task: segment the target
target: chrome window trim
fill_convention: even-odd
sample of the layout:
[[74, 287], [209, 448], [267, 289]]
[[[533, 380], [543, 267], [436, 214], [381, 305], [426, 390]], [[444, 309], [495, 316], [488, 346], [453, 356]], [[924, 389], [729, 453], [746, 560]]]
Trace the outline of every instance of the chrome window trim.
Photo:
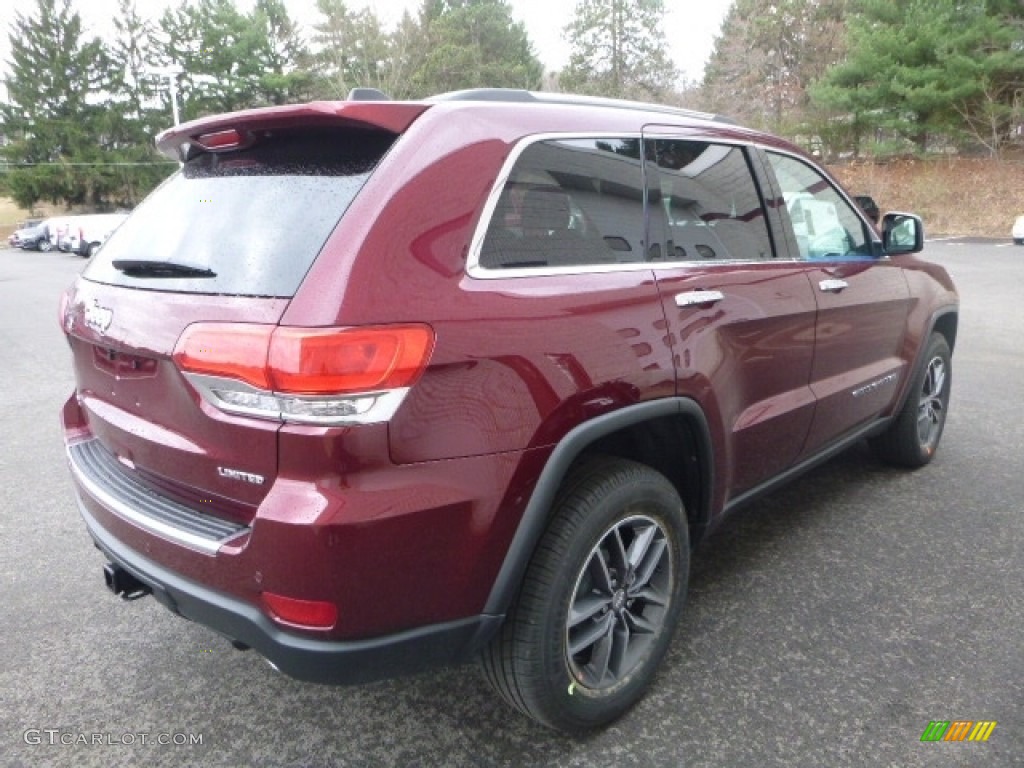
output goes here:
[[[654, 124], [654, 131], [576, 132], [549, 132], [530, 135], [519, 140], [507, 157], [488, 195], [470, 242], [466, 271], [470, 278], [484, 280], [572, 275], [577, 274], [600, 274], [680, 268], [706, 267], [717, 265], [726, 266], [770, 264], [804, 264], [805, 260], [797, 258], [707, 260], [699, 259], [644, 261], [615, 264], [576, 265], [556, 267], [547, 266], [500, 269], [483, 267], [480, 263], [482, 246], [499, 198], [519, 158], [530, 146], [544, 141], [559, 140], [563, 141], [597, 139], [672, 139], [702, 141], [743, 149], [766, 148], [752, 141], [733, 138], [682, 136], [663, 124]], [[678, 130], [688, 130], [681, 125]]]

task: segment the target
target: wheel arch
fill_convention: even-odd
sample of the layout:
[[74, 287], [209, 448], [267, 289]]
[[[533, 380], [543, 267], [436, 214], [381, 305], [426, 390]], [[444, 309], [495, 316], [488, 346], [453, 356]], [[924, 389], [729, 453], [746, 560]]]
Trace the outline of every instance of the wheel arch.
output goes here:
[[911, 394], [911, 383], [922, 366], [926, 364], [925, 353], [929, 340], [934, 332], [938, 332], [945, 338], [952, 354], [958, 329], [958, 307], [946, 307], [935, 312], [932, 316], [925, 332], [921, 337], [921, 341], [908, 376], [903, 384], [903, 388], [893, 406], [888, 418], [875, 427], [872, 434], [880, 434], [901, 411], [907, 399]]
[[637, 404], [597, 417], [575, 427], [556, 445], [536, 484], [485, 604], [484, 613], [492, 615], [504, 614], [515, 597], [529, 562], [551, 518], [553, 501], [565, 477], [580, 458], [596, 452], [633, 460], [647, 465], [666, 476], [680, 494], [688, 518], [691, 548], [701, 539], [710, 519], [714, 477], [711, 433], [704, 412], [694, 400], [675, 397]]

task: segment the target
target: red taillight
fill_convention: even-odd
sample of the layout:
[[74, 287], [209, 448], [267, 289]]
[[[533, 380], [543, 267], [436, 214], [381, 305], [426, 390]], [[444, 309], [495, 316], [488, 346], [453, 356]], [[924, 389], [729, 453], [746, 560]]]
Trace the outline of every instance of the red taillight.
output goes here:
[[184, 372], [239, 380], [257, 389], [279, 393], [305, 395], [331, 395], [395, 389], [410, 386], [424, 370], [433, 346], [433, 331], [426, 325], [406, 325], [319, 329], [226, 323], [199, 323], [188, 327], [179, 339], [173, 355], [175, 362]]
[[332, 629], [337, 622], [338, 612], [335, 604], [325, 601], [316, 601], [293, 598], [263, 591], [261, 598], [272, 618], [281, 623], [304, 628], [323, 630]]
[[272, 338], [268, 362], [273, 389], [279, 392], [306, 394], [335, 394], [393, 389], [411, 385], [423, 370], [432, 348], [433, 334], [429, 327], [418, 325], [339, 329], [320, 329], [278, 328]]
[[270, 388], [267, 367], [267, 357], [274, 326], [227, 323], [200, 323], [189, 326], [178, 340], [173, 356], [174, 360], [181, 370], [192, 373], [225, 377], [240, 380], [253, 387], [266, 390]]

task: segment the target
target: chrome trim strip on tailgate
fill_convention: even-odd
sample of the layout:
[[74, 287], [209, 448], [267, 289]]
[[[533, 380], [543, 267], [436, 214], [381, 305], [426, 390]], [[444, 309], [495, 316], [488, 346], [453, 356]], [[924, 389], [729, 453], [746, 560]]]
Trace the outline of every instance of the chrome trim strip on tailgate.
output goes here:
[[248, 532], [249, 527], [203, 514], [180, 503], [159, 495], [125, 472], [114, 457], [94, 438], [67, 446], [67, 453], [72, 473], [80, 488], [111, 512], [125, 520], [163, 538], [207, 555], [213, 555], [228, 541]]

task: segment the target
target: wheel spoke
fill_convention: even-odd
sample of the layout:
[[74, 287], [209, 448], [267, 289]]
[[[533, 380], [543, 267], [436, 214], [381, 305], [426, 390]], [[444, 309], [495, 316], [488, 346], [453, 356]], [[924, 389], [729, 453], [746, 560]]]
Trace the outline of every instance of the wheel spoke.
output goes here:
[[614, 681], [616, 681], [629, 671], [628, 656], [631, 638], [630, 628], [623, 622], [618, 622], [610, 635], [611, 643], [611, 649], [607, 672], [611, 672]]
[[651, 544], [654, 540], [657, 531], [657, 527], [653, 525], [649, 525], [635, 531], [634, 537], [629, 547], [628, 555], [627, 559], [629, 567], [633, 570], [637, 570], [644, 559]]
[[614, 635], [615, 625], [614, 621], [610, 620], [602, 627], [602, 631], [592, 644], [593, 648], [590, 662], [588, 666], [595, 683], [600, 684], [607, 673], [614, 645]]
[[668, 545], [666, 540], [662, 537], [658, 537], [649, 548], [643, 561], [638, 566], [635, 575], [635, 579], [630, 588], [631, 593], [645, 586], [649, 583], [657, 568], [664, 556]]
[[599, 614], [602, 609], [610, 609], [611, 602], [610, 598], [592, 594], [577, 598], [570, 607], [569, 624], [570, 629], [574, 628], [584, 621], [590, 619]]
[[668, 597], [658, 590], [648, 585], [629, 595], [633, 598], [643, 600], [644, 604], [662, 607], [668, 604]]
[[629, 567], [629, 561], [625, 545], [622, 539], [621, 527], [616, 527], [609, 538], [611, 560], [613, 565], [619, 569], [619, 578], [623, 578]]
[[612, 583], [612, 578], [603, 552], [598, 548], [593, 554], [587, 566], [587, 571], [590, 575], [596, 588], [610, 595], [614, 590]]
[[614, 625], [614, 614], [609, 614], [574, 633], [576, 637], [570, 636], [569, 651], [570, 656], [574, 656], [584, 651], [599, 642], [601, 638], [609, 634]]
[[628, 625], [632, 631], [638, 634], [654, 634], [658, 627], [640, 615], [626, 610], [623, 615], [626, 625]]

